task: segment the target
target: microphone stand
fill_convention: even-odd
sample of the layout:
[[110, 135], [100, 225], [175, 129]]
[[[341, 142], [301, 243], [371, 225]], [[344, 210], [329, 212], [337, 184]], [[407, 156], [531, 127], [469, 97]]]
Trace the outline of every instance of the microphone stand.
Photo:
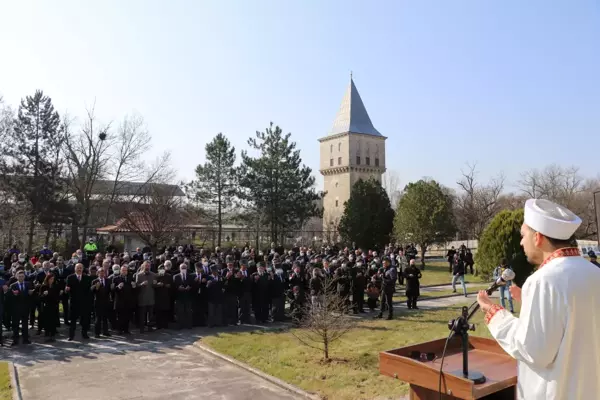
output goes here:
[[[451, 332], [450, 340], [455, 334], [459, 334], [462, 337], [462, 349], [463, 363], [462, 370], [452, 371], [450, 373], [457, 376], [461, 376], [465, 379], [471, 380], [476, 384], [481, 384], [486, 382], [485, 376], [481, 373], [477, 371], [469, 371], [468, 363], [469, 337], [468, 331], [475, 331], [475, 325], [468, 322], [479, 308], [479, 305], [476, 300], [470, 307], [463, 306], [461, 314], [458, 318], [449, 321], [448, 327]], [[469, 311], [473, 306], [473, 310]]]

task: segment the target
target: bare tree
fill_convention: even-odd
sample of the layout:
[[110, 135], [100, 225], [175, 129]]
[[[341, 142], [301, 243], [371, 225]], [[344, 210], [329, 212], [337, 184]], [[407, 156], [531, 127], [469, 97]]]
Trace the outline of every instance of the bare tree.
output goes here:
[[[78, 248], [86, 239], [89, 220], [93, 209], [99, 204], [98, 199], [94, 197], [94, 187], [99, 180], [106, 176], [108, 164], [110, 158], [109, 149], [113, 139], [109, 136], [110, 124], [102, 125], [96, 121], [93, 107], [88, 109], [86, 119], [78, 134], [74, 134], [70, 129], [72, 120], [67, 117], [63, 118], [63, 126], [66, 136], [63, 148], [64, 154], [67, 164], [67, 169], [69, 192], [75, 201], [75, 220], [72, 225], [71, 248]], [[83, 228], [82, 238], [79, 240], [79, 227]]]
[[339, 237], [338, 229], [340, 221], [340, 218], [329, 214], [325, 214], [323, 219], [324, 221], [324, 241], [329, 244], [333, 244], [338, 242], [338, 235]]
[[396, 209], [399, 200], [402, 194], [402, 191], [400, 177], [397, 171], [391, 170], [387, 170], [382, 177], [382, 185], [388, 194], [390, 201], [392, 209]]
[[498, 199], [498, 211], [505, 210], [516, 210], [522, 208], [527, 198], [525, 195], [521, 194], [509, 193], [500, 195]]
[[[319, 297], [315, 296], [314, 301], [308, 301], [292, 308], [293, 318], [300, 328], [291, 331], [292, 335], [302, 344], [306, 346], [323, 352], [323, 361], [330, 362], [330, 352], [332, 345], [355, 327], [355, 321], [348, 315], [350, 310], [349, 302], [348, 298], [344, 298], [337, 295], [336, 291], [325, 290], [323, 295]], [[326, 278], [323, 281], [323, 288], [329, 288], [334, 282]]]
[[582, 192], [585, 181], [579, 172], [578, 168], [574, 166], [568, 167], [563, 167], [556, 164], [552, 164], [541, 170], [533, 169], [522, 174], [521, 179], [517, 184], [521, 192], [531, 198], [536, 198], [545, 199], [562, 204], [569, 207], [571, 202], [575, 200], [578, 194]]
[[130, 231], [136, 234], [151, 250], [155, 254], [161, 246], [170, 244], [177, 235], [183, 231], [182, 227], [185, 223], [186, 219], [184, 216], [184, 206], [182, 198], [177, 195], [178, 187], [173, 185], [161, 185], [152, 183], [148, 185], [144, 193], [138, 197], [138, 201], [124, 203], [122, 215], [124, 222], [123, 226]]
[[141, 160], [142, 155], [150, 149], [151, 136], [145, 128], [143, 119], [140, 115], [134, 114], [133, 115], [125, 117], [118, 129], [115, 139], [115, 149], [113, 154], [111, 154], [111, 162], [107, 166], [107, 173], [111, 178], [112, 182], [109, 195], [108, 193], [106, 214], [104, 224], [108, 225], [110, 221], [111, 208], [122, 189], [125, 181], [136, 181], [141, 178], [144, 170]]
[[462, 177], [457, 183], [461, 191], [455, 197], [455, 206], [457, 210], [457, 220], [460, 230], [464, 233], [478, 240], [485, 228], [499, 210], [501, 194], [504, 187], [504, 176], [501, 174], [496, 177], [491, 179], [487, 184], [482, 184], [477, 181], [477, 177], [476, 164], [467, 164], [468, 169], [461, 171]]

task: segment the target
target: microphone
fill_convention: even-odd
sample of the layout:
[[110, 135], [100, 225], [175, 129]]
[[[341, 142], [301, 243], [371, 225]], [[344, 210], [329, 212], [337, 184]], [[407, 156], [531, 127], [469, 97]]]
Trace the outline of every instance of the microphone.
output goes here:
[[496, 290], [500, 287], [505, 285], [507, 281], [509, 281], [513, 280], [515, 276], [515, 272], [511, 269], [507, 268], [503, 272], [501, 276], [486, 289], [487, 294], [490, 295]]

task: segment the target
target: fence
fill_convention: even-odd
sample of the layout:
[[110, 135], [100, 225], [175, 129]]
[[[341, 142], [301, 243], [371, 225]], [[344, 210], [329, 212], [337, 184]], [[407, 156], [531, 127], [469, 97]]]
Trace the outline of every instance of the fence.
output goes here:
[[[45, 229], [34, 229], [33, 235], [32, 246], [32, 251], [39, 251], [44, 244], [48, 244], [51, 249], [62, 254], [68, 252], [68, 245], [70, 242], [72, 233], [70, 227], [65, 228], [56, 228], [49, 231]], [[20, 250], [25, 251], [27, 246], [29, 231], [26, 229], [20, 229], [4, 230], [0, 229], [0, 252], [11, 247], [16, 244]], [[95, 236], [96, 232], [95, 228], [86, 228], [86, 236]], [[83, 234], [83, 228], [78, 233], [80, 239]]]

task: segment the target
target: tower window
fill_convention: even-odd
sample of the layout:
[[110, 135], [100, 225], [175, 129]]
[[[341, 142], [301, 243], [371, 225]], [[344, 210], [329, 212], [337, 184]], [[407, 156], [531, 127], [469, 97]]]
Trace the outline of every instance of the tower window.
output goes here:
[[338, 165], [341, 165], [342, 159], [341, 157], [338, 157]]
[[336, 198], [335, 203], [335, 207], [338, 207], [338, 201]]
[[377, 158], [375, 158], [375, 166], [379, 166], [379, 159]]
[[365, 159], [366, 165], [370, 165], [370, 157], [366, 157]]
[[333, 166], [334, 164], [334, 160], [332, 157], [330, 160], [330, 166]]
[[361, 164], [361, 160], [360, 156], [357, 156], [356, 159], [356, 164], [359, 165]]

